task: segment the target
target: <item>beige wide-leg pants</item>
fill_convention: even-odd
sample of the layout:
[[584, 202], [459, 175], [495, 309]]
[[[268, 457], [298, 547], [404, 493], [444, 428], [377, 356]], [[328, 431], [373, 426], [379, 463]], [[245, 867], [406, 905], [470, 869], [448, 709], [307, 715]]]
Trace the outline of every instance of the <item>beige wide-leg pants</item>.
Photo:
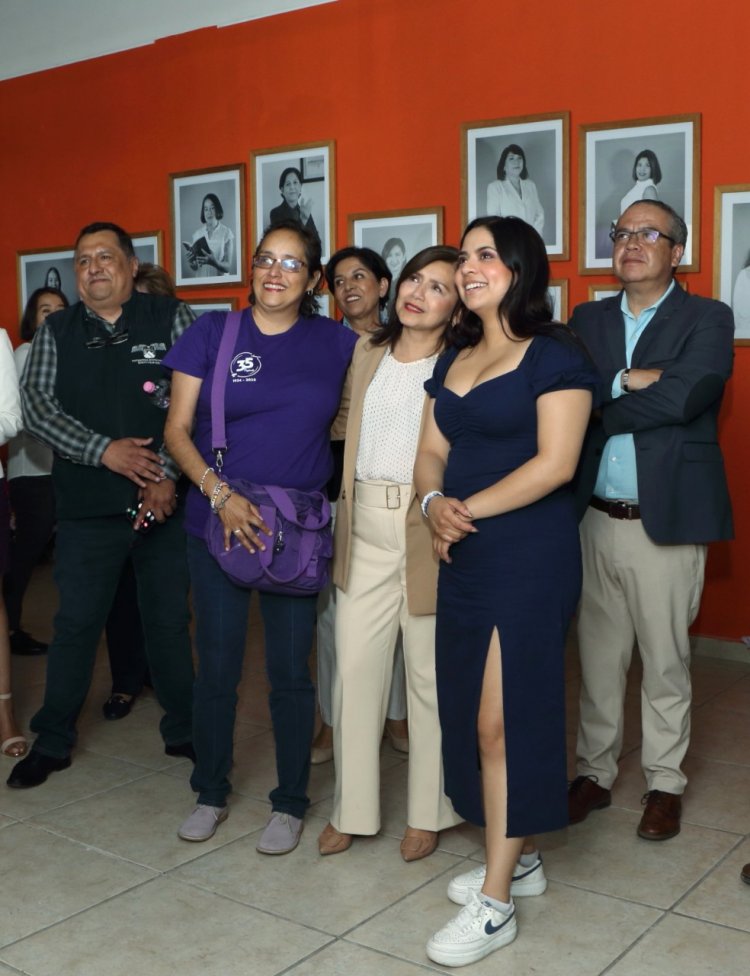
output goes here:
[[689, 743], [691, 698], [689, 627], [698, 613], [703, 584], [706, 555], [705, 545], [656, 545], [647, 535], [640, 520], [617, 520], [590, 507], [581, 524], [583, 588], [578, 620], [578, 637], [582, 674], [577, 752], [577, 774], [597, 776], [600, 787], [610, 789], [616, 777], [623, 736], [623, 710], [626, 680], [634, 643], [638, 644], [643, 666], [641, 693], [642, 735], [641, 763], [648, 788], [682, 795], [687, 781], [681, 767]]
[[337, 662], [333, 699], [334, 755], [337, 776], [331, 825], [343, 833], [371, 835], [380, 830], [380, 746], [387, 707], [398, 628], [402, 629], [410, 742], [407, 811], [408, 826], [436, 831], [461, 822], [443, 792], [441, 737], [438, 715], [434, 658], [435, 615], [415, 616], [408, 613], [405, 580], [406, 557], [405, 519], [412, 486], [400, 485], [401, 508], [387, 508], [386, 484], [356, 482], [353, 512], [351, 563], [346, 592], [337, 589], [336, 634]]

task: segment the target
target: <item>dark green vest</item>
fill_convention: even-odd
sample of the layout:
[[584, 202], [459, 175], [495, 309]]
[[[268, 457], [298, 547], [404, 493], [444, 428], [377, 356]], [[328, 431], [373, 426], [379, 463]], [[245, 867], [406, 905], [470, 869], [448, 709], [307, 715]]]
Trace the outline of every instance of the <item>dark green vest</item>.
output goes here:
[[[165, 376], [160, 362], [171, 345], [171, 330], [177, 303], [174, 299], [134, 292], [125, 305], [114, 332], [128, 331], [127, 342], [90, 349], [85, 343], [97, 337], [107, 338], [111, 335], [101, 323], [87, 315], [82, 302], [51, 316], [48, 321], [57, 345], [56, 395], [64, 411], [95, 432], [116, 439], [127, 437], [154, 438], [150, 448], [158, 452], [162, 445], [166, 411], [157, 407], [143, 390], [145, 380], [157, 381]], [[122, 514], [136, 501], [138, 489], [133, 482], [103, 466], [95, 467], [66, 460], [56, 454], [52, 471], [58, 519], [80, 518]]]

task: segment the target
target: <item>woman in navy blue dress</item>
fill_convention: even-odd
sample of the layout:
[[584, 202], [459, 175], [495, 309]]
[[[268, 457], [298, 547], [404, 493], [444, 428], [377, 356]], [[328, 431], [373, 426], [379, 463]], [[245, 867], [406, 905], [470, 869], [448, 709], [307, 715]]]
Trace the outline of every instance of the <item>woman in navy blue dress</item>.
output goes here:
[[512, 896], [542, 894], [547, 884], [531, 834], [567, 825], [567, 797], [564, 710], [564, 642], [580, 591], [580, 552], [577, 523], [568, 484], [575, 472], [597, 382], [596, 373], [581, 345], [564, 326], [552, 322], [547, 292], [549, 273], [544, 243], [538, 233], [520, 218], [482, 217], [470, 223], [463, 236], [456, 281], [463, 308], [453, 331], [453, 347], [439, 360], [427, 390], [434, 397], [415, 465], [415, 481], [441, 562], [438, 591], [436, 660], [446, 791], [460, 816], [486, 827], [487, 865], [452, 880], [447, 894], [465, 909], [427, 942], [428, 957], [442, 965], [461, 966], [477, 960], [516, 937]]

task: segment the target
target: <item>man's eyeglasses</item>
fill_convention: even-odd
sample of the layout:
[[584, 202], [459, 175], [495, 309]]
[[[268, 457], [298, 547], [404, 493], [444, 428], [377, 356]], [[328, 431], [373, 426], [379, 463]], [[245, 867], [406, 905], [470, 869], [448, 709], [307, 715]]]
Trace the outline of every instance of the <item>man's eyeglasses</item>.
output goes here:
[[107, 337], [97, 336], [85, 342], [85, 347], [89, 349], [97, 349], [121, 344], [127, 341], [129, 337], [127, 330], [115, 333]]
[[275, 258], [267, 254], [261, 254], [253, 257], [252, 263], [254, 267], [269, 270], [278, 262], [283, 271], [294, 273], [298, 273], [306, 266], [306, 262], [300, 260], [292, 257], [279, 258]]
[[674, 245], [676, 242], [673, 238], [658, 230], [653, 228], [643, 228], [635, 230], [628, 230], [612, 226], [609, 235], [610, 239], [616, 244], [627, 244], [633, 238], [642, 243], [653, 245], [657, 243], [659, 239], [663, 237]]

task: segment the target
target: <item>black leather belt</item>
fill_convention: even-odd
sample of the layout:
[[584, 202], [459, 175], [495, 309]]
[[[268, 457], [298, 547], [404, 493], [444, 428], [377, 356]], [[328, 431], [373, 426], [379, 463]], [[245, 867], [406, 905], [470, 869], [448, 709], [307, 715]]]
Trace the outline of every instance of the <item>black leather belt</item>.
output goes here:
[[589, 505], [594, 508], [605, 513], [611, 518], [630, 520], [639, 520], [641, 517], [639, 505], [630, 503], [622, 500], [602, 500], [596, 496], [592, 496]]

